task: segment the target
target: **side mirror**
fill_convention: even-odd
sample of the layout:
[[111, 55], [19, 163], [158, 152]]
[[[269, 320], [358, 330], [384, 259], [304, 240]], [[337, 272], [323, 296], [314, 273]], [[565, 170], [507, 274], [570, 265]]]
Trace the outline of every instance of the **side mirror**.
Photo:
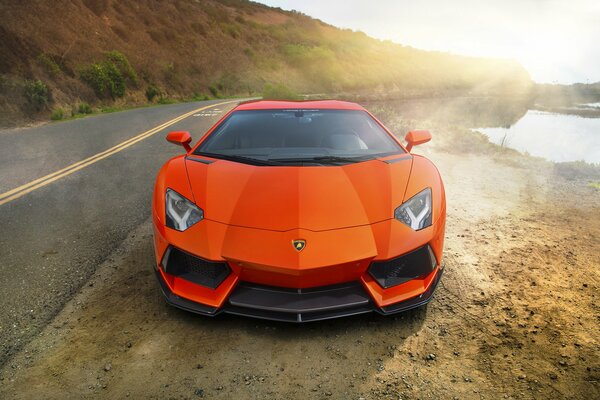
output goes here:
[[406, 149], [410, 152], [414, 146], [422, 144], [427, 142], [431, 140], [431, 135], [429, 131], [425, 130], [413, 130], [415, 131], [410, 131], [406, 134], [405, 139], [408, 143]]
[[191, 149], [190, 143], [192, 139], [188, 131], [172, 131], [167, 134], [166, 140], [171, 143], [183, 146], [188, 153]]

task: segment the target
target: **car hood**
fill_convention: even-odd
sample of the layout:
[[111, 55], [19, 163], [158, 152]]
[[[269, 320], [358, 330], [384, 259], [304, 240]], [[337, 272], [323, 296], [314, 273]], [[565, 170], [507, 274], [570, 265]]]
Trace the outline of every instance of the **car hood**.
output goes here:
[[400, 161], [390, 163], [380, 160], [374, 160], [340, 166], [257, 166], [223, 160], [206, 163], [187, 157], [186, 167], [195, 202], [204, 210], [204, 218], [229, 225], [279, 231], [302, 229], [320, 231], [345, 228], [370, 224], [393, 218], [394, 209], [401, 204], [411, 171], [412, 157], [405, 157]]

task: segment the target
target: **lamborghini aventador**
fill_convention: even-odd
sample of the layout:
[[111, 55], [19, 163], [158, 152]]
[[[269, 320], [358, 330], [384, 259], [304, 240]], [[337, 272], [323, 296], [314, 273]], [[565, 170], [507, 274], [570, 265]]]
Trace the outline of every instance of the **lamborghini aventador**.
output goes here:
[[168, 133], [167, 140], [185, 147], [185, 153], [169, 160], [158, 173], [153, 195], [152, 210], [156, 263], [154, 268], [162, 290], [171, 305], [208, 316], [226, 313], [293, 322], [312, 321], [371, 312], [390, 314], [425, 305], [431, 298], [443, 272], [442, 258], [446, 211], [444, 187], [438, 170], [427, 158], [411, 153], [413, 147], [431, 140], [430, 132], [419, 130], [407, 132], [404, 144], [370, 113], [357, 104], [338, 101], [253, 101], [240, 104], [221, 119], [191, 147], [191, 134], [181, 131]]

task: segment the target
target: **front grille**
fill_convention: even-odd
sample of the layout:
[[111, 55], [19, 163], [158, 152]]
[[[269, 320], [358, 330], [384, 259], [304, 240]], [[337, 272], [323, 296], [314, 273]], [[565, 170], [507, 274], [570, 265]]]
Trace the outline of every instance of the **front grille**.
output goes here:
[[425, 276], [432, 272], [436, 265], [436, 259], [430, 247], [426, 245], [416, 250], [391, 260], [373, 262], [369, 268], [369, 273], [383, 288], [387, 288], [401, 284], [410, 280]]
[[192, 255], [171, 246], [165, 254], [162, 264], [164, 269], [167, 273], [197, 284], [214, 289], [218, 287], [227, 277], [230, 273], [230, 269], [226, 262], [218, 262], [208, 261]]

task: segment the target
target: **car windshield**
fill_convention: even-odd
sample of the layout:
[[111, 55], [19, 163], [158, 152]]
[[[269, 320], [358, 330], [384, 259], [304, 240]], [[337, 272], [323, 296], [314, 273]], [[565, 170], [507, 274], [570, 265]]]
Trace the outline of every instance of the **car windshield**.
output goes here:
[[201, 143], [194, 154], [259, 165], [309, 165], [346, 164], [404, 152], [402, 148], [367, 112], [359, 110], [321, 110], [295, 109], [293, 110], [246, 110], [234, 112], [219, 125], [206, 140]]

